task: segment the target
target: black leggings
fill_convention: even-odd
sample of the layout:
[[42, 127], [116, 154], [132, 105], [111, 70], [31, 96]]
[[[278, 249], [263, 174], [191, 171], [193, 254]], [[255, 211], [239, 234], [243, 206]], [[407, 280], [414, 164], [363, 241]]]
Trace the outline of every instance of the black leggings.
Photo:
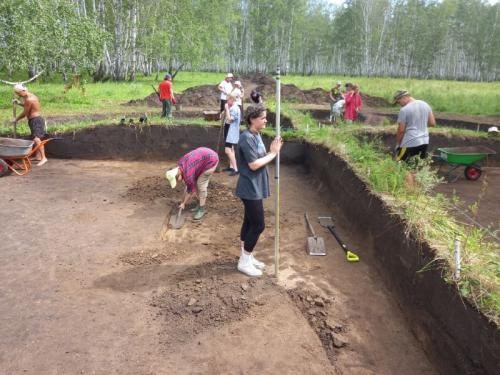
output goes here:
[[258, 240], [260, 235], [265, 230], [264, 214], [263, 203], [262, 199], [258, 200], [250, 200], [242, 199], [244, 206], [244, 218], [241, 230], [240, 237], [241, 241], [244, 241], [244, 250], [248, 252], [252, 252]]

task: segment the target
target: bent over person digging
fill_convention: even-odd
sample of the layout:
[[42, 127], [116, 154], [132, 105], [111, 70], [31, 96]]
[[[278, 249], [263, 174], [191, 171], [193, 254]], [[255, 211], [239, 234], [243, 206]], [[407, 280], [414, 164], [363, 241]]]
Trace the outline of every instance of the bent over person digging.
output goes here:
[[184, 210], [187, 204], [198, 195], [198, 203], [194, 209], [194, 220], [201, 220], [204, 216], [206, 212], [205, 205], [208, 192], [208, 186], [210, 178], [214, 172], [218, 164], [219, 160], [217, 153], [209, 148], [204, 147], [200, 147], [188, 153], [179, 159], [176, 167], [171, 169], [166, 172], [166, 177], [172, 188], [176, 187], [178, 181], [183, 181], [186, 186], [183, 199], [179, 206], [179, 210]]
[[267, 152], [259, 132], [266, 127], [267, 120], [266, 108], [261, 104], [248, 106], [245, 117], [248, 127], [240, 136], [238, 144], [238, 169], [240, 173], [236, 188], [236, 196], [242, 200], [244, 207], [244, 217], [240, 233], [241, 247], [241, 253], [237, 267], [239, 271], [249, 276], [261, 276], [265, 265], [253, 256], [253, 251], [261, 234], [265, 228], [263, 199], [270, 197], [269, 178], [267, 164], [274, 160], [281, 148], [283, 143], [281, 138], [275, 138], [270, 145], [270, 152]]

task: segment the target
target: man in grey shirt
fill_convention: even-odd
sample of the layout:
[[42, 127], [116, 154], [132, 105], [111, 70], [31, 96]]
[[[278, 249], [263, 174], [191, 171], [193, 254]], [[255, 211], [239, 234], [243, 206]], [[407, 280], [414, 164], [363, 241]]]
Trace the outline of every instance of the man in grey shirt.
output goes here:
[[402, 107], [399, 113], [397, 121], [398, 125], [396, 138], [397, 144], [397, 151], [396, 160], [400, 160], [407, 161], [410, 157], [418, 155], [421, 159], [427, 157], [427, 149], [429, 142], [429, 137], [428, 126], [435, 126], [436, 122], [431, 108], [426, 102], [414, 99], [408, 91], [399, 90], [394, 94], [394, 103], [398, 103]]

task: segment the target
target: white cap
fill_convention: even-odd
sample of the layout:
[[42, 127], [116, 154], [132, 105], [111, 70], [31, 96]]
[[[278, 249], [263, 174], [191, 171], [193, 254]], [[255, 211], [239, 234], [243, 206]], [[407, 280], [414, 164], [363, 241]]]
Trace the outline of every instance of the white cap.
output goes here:
[[166, 178], [170, 184], [171, 188], [175, 188], [177, 184], [177, 176], [179, 169], [179, 167], [175, 167], [175, 168], [168, 170], [165, 175], [166, 177]]
[[337, 81], [337, 85], [341, 85], [343, 83], [341, 81]]
[[27, 89], [23, 84], [19, 83], [18, 83], [16, 84], [15, 84], [13, 88], [15, 92], [22, 92], [27, 91]]
[[226, 76], [226, 78], [233, 78], [234, 77], [232, 73], [228, 73]]
[[234, 82], [235, 85], [240, 86], [241, 86], [241, 82], [237, 80], [237, 81]]
[[499, 132], [498, 128], [495, 126], [488, 128], [488, 132]]

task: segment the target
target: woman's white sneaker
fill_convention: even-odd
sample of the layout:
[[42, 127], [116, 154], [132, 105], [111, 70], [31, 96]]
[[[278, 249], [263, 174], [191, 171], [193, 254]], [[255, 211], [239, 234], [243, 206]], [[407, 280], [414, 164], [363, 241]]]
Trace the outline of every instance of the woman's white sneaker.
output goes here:
[[[252, 264], [258, 269], [262, 270], [265, 268], [266, 264], [260, 261], [255, 258], [254, 258], [253, 254], [250, 254]], [[245, 249], [241, 248], [241, 253], [240, 257], [244, 254], [244, 250]]]
[[258, 269], [262, 270], [265, 268], [266, 264], [256, 259], [252, 254], [251, 256], [253, 265]]
[[256, 268], [253, 263], [252, 260], [252, 256], [244, 253], [240, 256], [237, 267], [238, 271], [239, 271], [249, 276], [262, 276], [262, 271]]

